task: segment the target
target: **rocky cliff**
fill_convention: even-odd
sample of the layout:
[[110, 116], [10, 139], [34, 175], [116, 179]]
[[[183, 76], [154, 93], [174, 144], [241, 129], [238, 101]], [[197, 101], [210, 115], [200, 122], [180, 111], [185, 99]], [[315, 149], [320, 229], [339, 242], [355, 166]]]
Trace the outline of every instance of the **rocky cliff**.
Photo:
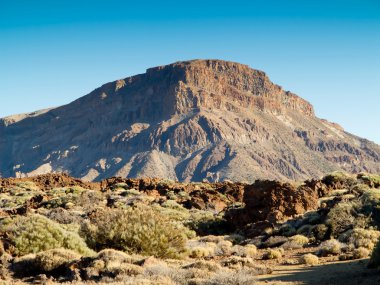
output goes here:
[[58, 108], [0, 119], [0, 177], [27, 176], [52, 172], [67, 172], [71, 175], [89, 180], [99, 180], [109, 176], [138, 177], [162, 177], [184, 181], [196, 181], [207, 179], [211, 181], [230, 180], [251, 182], [258, 178], [275, 179], [301, 179], [319, 176], [335, 170], [380, 172], [380, 147], [372, 142], [347, 133], [338, 125], [315, 117], [312, 105], [296, 95], [271, 82], [265, 73], [241, 64], [217, 60], [193, 60], [148, 69], [146, 73], [108, 83], [72, 103]]

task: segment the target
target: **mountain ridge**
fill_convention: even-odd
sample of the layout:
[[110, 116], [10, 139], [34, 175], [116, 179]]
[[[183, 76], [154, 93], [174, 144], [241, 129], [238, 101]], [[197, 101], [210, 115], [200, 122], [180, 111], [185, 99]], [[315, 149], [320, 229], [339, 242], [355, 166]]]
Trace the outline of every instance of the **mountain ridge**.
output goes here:
[[150, 68], [144, 73], [107, 83], [67, 105], [27, 115], [0, 120], [0, 161], [7, 161], [0, 166], [0, 175], [4, 177], [15, 176], [19, 177], [61, 171], [89, 180], [96, 180], [115, 175], [126, 177], [161, 177], [184, 181], [207, 179], [213, 181], [228, 179], [236, 181], [241, 180], [251, 182], [257, 178], [296, 179], [317, 177], [334, 170], [380, 172], [380, 147], [372, 142], [347, 133], [338, 125], [316, 117], [312, 105], [300, 97], [271, 82], [266, 74], [242, 64], [218, 60], [191, 60]]

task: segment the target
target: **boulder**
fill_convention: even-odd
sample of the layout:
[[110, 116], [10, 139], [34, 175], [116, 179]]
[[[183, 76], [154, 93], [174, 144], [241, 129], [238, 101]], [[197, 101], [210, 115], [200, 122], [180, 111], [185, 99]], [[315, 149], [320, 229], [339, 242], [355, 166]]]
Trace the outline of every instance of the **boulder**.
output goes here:
[[258, 180], [251, 185], [247, 185], [245, 188], [243, 200], [245, 204], [245, 214], [249, 216], [252, 222], [264, 221], [266, 220], [273, 223], [278, 221], [283, 220], [305, 213], [306, 211], [315, 210], [318, 208], [318, 192], [304, 185], [297, 187], [295, 185], [288, 183], [283, 183], [276, 181], [263, 180], [263, 181]]

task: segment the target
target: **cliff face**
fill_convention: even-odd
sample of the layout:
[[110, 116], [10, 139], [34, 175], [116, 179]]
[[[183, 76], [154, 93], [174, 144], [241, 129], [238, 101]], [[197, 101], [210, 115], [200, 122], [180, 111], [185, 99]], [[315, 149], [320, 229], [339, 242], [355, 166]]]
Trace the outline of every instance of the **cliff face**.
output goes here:
[[67, 105], [53, 109], [0, 119], [0, 173], [2, 177], [32, 175], [63, 170], [75, 176], [91, 180], [117, 175], [127, 177], [164, 177], [184, 181], [208, 179], [213, 181], [227, 179], [239, 181], [252, 181], [258, 178], [297, 179], [320, 176], [334, 170], [380, 172], [380, 146], [347, 133], [337, 125], [315, 117], [313, 108], [310, 103], [272, 83], [264, 73], [241, 64], [216, 60], [194, 60], [148, 69], [146, 73], [106, 84], [87, 95]]

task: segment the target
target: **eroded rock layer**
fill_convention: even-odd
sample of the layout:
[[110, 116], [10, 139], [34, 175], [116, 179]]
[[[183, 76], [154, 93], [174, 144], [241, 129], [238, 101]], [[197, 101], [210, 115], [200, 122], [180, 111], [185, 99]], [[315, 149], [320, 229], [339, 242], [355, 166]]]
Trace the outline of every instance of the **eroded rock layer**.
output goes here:
[[62, 171], [89, 181], [98, 180], [113, 176], [132, 177], [158, 177], [186, 181], [199, 181], [206, 179], [213, 181], [231, 180], [252, 182], [257, 178], [274, 179], [302, 179], [319, 176], [335, 170], [380, 172], [380, 147], [372, 142], [347, 133], [338, 125], [315, 117], [312, 105], [296, 95], [271, 82], [265, 73], [241, 64], [217, 60], [194, 60], [148, 69], [146, 73], [108, 83], [70, 104], [57, 108], [0, 119], [0, 177], [20, 177]]

